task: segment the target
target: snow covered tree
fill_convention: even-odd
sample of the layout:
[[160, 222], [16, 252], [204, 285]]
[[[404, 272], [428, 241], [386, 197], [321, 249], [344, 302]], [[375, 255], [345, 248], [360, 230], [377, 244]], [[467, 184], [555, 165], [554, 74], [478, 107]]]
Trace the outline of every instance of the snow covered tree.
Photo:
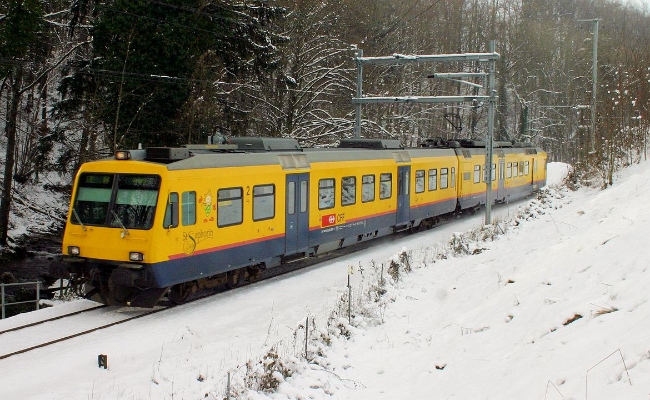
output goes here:
[[315, 0], [298, 1], [292, 0], [283, 3], [289, 11], [283, 25], [283, 34], [287, 39], [280, 49], [282, 56], [279, 67], [273, 71], [272, 79], [262, 83], [260, 96], [263, 100], [252, 115], [258, 131], [270, 133], [275, 136], [292, 137], [299, 140], [305, 145], [310, 145], [335, 142], [342, 137], [351, 135], [353, 129], [351, 100], [355, 89], [354, 47], [343, 40], [337, 29], [337, 23], [345, 11], [339, 2]]
[[0, 246], [6, 246], [8, 237], [9, 219], [12, 196], [12, 185], [14, 177], [14, 168], [19, 107], [22, 95], [33, 82], [29, 82], [35, 66], [31, 61], [40, 62], [44, 56], [42, 39], [43, 30], [42, 5], [39, 0], [9, 0], [0, 7], [0, 49], [0, 72], [3, 79], [2, 88], [6, 91], [8, 107], [5, 126], [6, 146], [2, 191], [2, 195], [0, 199]]

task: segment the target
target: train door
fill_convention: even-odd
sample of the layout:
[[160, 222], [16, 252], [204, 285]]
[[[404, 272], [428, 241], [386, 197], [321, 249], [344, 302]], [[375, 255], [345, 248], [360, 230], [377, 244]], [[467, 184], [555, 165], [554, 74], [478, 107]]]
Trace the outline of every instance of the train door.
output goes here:
[[498, 181], [497, 192], [496, 201], [500, 201], [505, 199], [505, 159], [501, 158], [499, 159], [498, 176]]
[[398, 166], [397, 189], [397, 224], [404, 224], [410, 220], [410, 197], [409, 193], [410, 181], [410, 166]]
[[533, 191], [537, 189], [535, 186], [536, 178], [535, 173], [536, 169], [535, 165], [536, 161], [534, 157], [531, 157], [527, 167], [528, 171], [527, 172], [529, 175], [529, 180]]
[[467, 195], [471, 193], [472, 187], [471, 188], [472, 182], [472, 172], [473, 174], [472, 165], [470, 162], [465, 162], [461, 161], [460, 163], [461, 173], [460, 186], [458, 189], [458, 197], [463, 198]]
[[532, 169], [533, 190], [537, 190], [541, 187], [539, 187], [540, 182], [544, 182], [545, 181], [539, 177], [543, 175], [540, 170], [540, 160], [536, 158], [533, 158], [532, 163], [533, 166]]
[[309, 228], [309, 209], [308, 204], [309, 182], [309, 173], [303, 173], [299, 174], [288, 174], [286, 178], [286, 207], [285, 248], [286, 254], [290, 254], [306, 250], [308, 246]]

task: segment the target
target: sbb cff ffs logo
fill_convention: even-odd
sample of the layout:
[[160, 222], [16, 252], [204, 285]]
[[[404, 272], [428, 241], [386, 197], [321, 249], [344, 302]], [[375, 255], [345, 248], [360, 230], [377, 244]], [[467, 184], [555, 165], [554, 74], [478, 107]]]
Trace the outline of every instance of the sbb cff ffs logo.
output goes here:
[[336, 215], [334, 214], [328, 214], [330, 215], [325, 215], [322, 217], [322, 221], [321, 223], [322, 227], [326, 227], [331, 226], [336, 224]]
[[343, 223], [345, 220], [345, 214], [343, 213], [341, 214], [332, 214], [326, 215], [322, 217], [321, 222], [322, 227], [326, 227], [335, 225], [337, 223]]

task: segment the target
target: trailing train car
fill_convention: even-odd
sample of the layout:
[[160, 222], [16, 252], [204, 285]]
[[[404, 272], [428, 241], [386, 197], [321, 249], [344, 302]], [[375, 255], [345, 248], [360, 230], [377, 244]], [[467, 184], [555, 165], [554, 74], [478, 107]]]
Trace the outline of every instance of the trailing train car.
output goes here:
[[[109, 304], [153, 307], [165, 294], [173, 303], [182, 303], [188, 295], [200, 289], [224, 285], [235, 286], [244, 281], [253, 280], [263, 270], [276, 267], [287, 261], [320, 254], [406, 229], [433, 226], [441, 215], [475, 209], [485, 202], [485, 149], [475, 142], [452, 142], [416, 148], [402, 148], [396, 140], [345, 139], [337, 149], [302, 149], [291, 139], [237, 138], [229, 145], [197, 145], [180, 148], [156, 148], [117, 152], [114, 158], [84, 164], [77, 173], [63, 243], [63, 253], [75, 282], [84, 284], [87, 297]], [[495, 148], [493, 189], [496, 201], [508, 201], [526, 196], [545, 184], [546, 154], [537, 148], [502, 144]]]
[[[492, 177], [492, 190], [494, 202], [501, 203], [527, 196], [543, 187], [546, 181], [546, 167], [547, 157], [546, 153], [528, 144], [505, 142], [495, 142], [493, 154]], [[467, 209], [485, 204], [485, 197], [487, 174], [485, 166], [485, 142], [462, 140], [455, 149], [459, 161], [460, 181], [458, 192], [458, 200], [460, 209]]]

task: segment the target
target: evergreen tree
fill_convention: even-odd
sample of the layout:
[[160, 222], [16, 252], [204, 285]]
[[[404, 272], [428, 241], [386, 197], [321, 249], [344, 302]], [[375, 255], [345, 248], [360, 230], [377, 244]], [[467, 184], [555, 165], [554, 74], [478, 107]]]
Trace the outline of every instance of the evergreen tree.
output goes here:
[[274, 35], [269, 29], [274, 19], [282, 14], [282, 9], [269, 7], [263, 2], [246, 2], [236, 5], [229, 1], [219, 1], [203, 6], [195, 0], [166, 1], [150, 0], [116, 0], [107, 2], [97, 8], [98, 16], [93, 32], [94, 57], [90, 69], [95, 76], [100, 105], [97, 110], [99, 119], [104, 123], [113, 147], [132, 147], [140, 143], [147, 145], [173, 145], [183, 142], [181, 135], [183, 119], [180, 113], [197, 82], [192, 77], [199, 61], [208, 53], [215, 55], [220, 67], [225, 68], [233, 79], [247, 73], [260, 73], [273, 66], [275, 58]]

